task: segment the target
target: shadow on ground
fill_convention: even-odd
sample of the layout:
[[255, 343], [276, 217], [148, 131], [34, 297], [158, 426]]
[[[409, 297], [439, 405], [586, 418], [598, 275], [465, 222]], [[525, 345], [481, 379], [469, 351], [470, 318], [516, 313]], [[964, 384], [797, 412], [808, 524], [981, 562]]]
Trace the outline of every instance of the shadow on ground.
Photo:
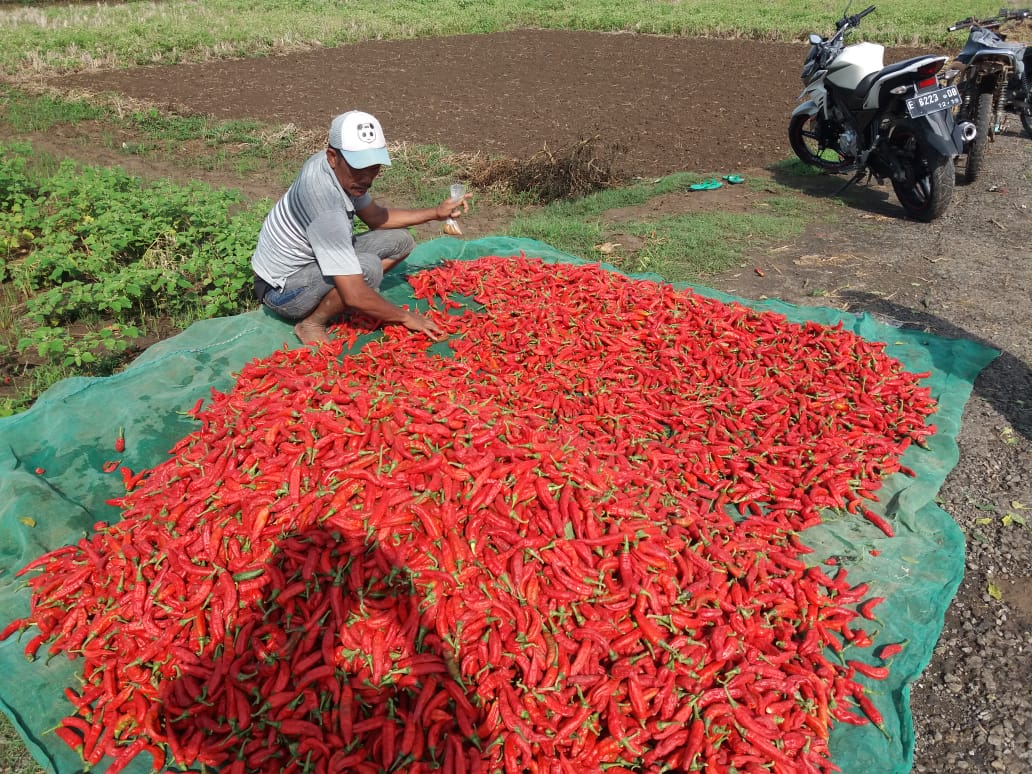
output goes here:
[[898, 200], [889, 179], [881, 183], [867, 173], [854, 182], [852, 174], [837, 175], [828, 173], [800, 172], [800, 167], [776, 165], [770, 168], [773, 178], [777, 183], [806, 195], [821, 198], [837, 199], [846, 206], [876, 216], [909, 220]]
[[[999, 350], [998, 345], [939, 316], [898, 304], [872, 293], [854, 290], [843, 290], [839, 296], [853, 308], [860, 308], [902, 328], [916, 329], [953, 339], [968, 339], [997, 350], [1000, 354], [975, 382], [974, 393], [993, 406], [1010, 424], [1015, 431], [1032, 440], [1032, 368], [1011, 352]], [[948, 370], [950, 364], [937, 364]]]

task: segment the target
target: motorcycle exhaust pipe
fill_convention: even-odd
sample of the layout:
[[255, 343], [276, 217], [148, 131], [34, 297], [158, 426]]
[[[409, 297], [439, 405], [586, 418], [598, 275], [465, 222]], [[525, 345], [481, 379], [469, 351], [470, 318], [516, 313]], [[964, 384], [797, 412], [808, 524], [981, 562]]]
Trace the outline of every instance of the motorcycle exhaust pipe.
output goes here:
[[977, 128], [973, 122], [961, 122], [959, 125], [962, 141], [966, 143], [970, 142], [977, 136]]

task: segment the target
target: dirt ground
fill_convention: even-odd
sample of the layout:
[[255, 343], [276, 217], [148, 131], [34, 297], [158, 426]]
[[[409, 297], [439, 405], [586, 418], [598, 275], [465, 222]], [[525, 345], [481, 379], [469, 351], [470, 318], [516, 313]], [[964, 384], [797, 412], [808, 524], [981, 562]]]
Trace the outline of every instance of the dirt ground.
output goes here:
[[[1032, 543], [1029, 528], [1000, 518], [1032, 503], [1032, 239], [1032, 143], [1015, 119], [991, 147], [985, 179], [958, 188], [946, 217], [930, 225], [908, 221], [888, 186], [856, 187], [845, 193], [832, 221], [816, 223], [798, 239], [748, 255], [741, 267], [706, 279], [705, 285], [748, 298], [776, 297], [799, 305], [830, 305], [943, 335], [981, 340], [1002, 352], [977, 381], [959, 435], [960, 459], [941, 492], [941, 503], [968, 534], [967, 573], [932, 661], [912, 692], [916, 734], [915, 771], [1031, 771], [1032, 706], [1027, 696], [1032, 679], [1028, 635], [1032, 622]], [[774, 181], [825, 202], [842, 181], [836, 178], [790, 178], [770, 166], [791, 155], [785, 131], [795, 103], [805, 44], [650, 37], [641, 35], [528, 31], [408, 42], [371, 42], [287, 57], [68, 75], [54, 85], [73, 90], [109, 91], [188, 113], [259, 120], [321, 133], [335, 113], [354, 107], [378, 114], [391, 142], [438, 143], [463, 152], [517, 157], [591, 136], [627, 146], [623, 172], [647, 178], [682, 170]], [[45, 149], [100, 163], [118, 163], [137, 173], [168, 175], [172, 169], [118, 156], [80, 136], [52, 133], [38, 139]], [[725, 186], [719, 190], [670, 196], [658, 205], [667, 211], [742, 207], [763, 193], [747, 186]], [[479, 209], [464, 221], [467, 237], [501, 233], [510, 212]], [[276, 183], [250, 180], [247, 192], [275, 197], [283, 192]], [[210, 182], [241, 188], [240, 180], [207, 177]], [[914, 52], [890, 49], [885, 61], [895, 61]], [[986, 592], [991, 582], [1003, 595], [998, 601]]]
[[[322, 132], [336, 113], [355, 106], [378, 116], [390, 141], [439, 144], [460, 152], [521, 156], [598, 135], [609, 142], [626, 146], [626, 172], [649, 177], [681, 170], [712, 171], [761, 167], [791, 155], [784, 126], [801, 87], [798, 75], [806, 49], [805, 44], [673, 38], [616, 33], [533, 31], [439, 38], [408, 42], [368, 41], [341, 48], [284, 57], [136, 69], [117, 73], [83, 73], [61, 79], [62, 87], [113, 92], [166, 107], [225, 118], [250, 118]], [[886, 61], [901, 59], [908, 51], [890, 49]]]

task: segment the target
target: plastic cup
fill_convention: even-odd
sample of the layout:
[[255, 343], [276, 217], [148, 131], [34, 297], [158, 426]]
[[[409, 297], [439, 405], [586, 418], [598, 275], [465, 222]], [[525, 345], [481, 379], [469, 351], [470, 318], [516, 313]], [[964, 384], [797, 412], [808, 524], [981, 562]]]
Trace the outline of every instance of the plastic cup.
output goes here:
[[459, 199], [464, 195], [465, 191], [465, 187], [463, 183], [453, 183], [450, 187], [450, 198], [454, 200]]

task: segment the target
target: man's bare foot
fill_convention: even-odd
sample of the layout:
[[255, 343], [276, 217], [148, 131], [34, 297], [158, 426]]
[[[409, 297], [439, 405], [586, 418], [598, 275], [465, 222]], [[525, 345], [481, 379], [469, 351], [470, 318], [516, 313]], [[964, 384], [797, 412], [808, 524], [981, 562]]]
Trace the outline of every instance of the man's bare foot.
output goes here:
[[294, 332], [304, 345], [329, 343], [331, 340], [325, 327], [318, 324], [303, 320], [294, 326]]

